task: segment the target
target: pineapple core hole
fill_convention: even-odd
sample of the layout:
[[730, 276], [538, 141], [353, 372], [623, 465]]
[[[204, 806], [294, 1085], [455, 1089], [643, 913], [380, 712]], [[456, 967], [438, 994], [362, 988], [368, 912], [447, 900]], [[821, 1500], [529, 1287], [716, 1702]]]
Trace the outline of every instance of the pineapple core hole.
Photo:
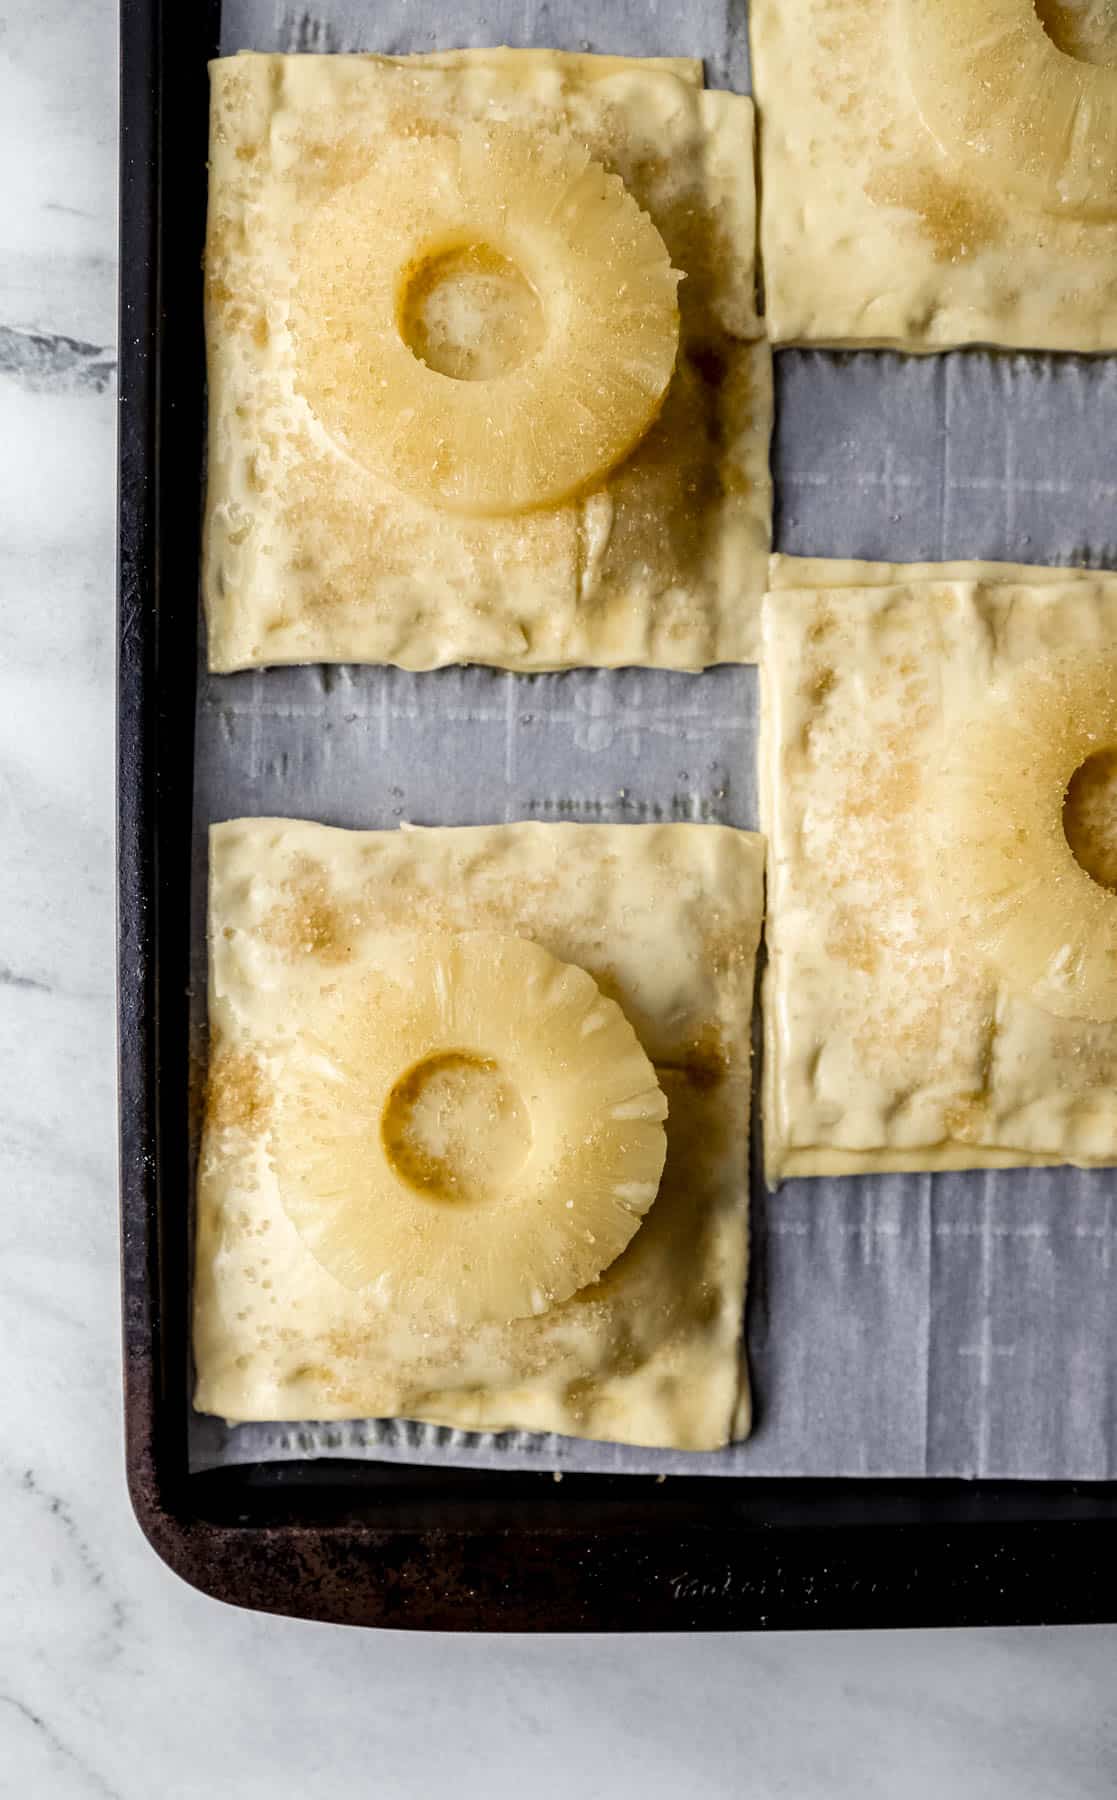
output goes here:
[[492, 380], [512, 372], [540, 347], [544, 337], [542, 308], [534, 287], [514, 264], [486, 245], [466, 245], [424, 259], [405, 283], [399, 309], [399, 332], [414, 355], [436, 373], [458, 380]]
[[1080, 766], [1069, 783], [1063, 811], [1063, 825], [1068, 844], [1079, 865], [1101, 886], [1117, 892], [1117, 748], [1096, 752]]
[[384, 1109], [381, 1129], [385, 1149], [392, 1166], [409, 1186], [433, 1200], [478, 1202], [505, 1191], [524, 1164], [531, 1147], [531, 1125], [521, 1094], [494, 1060], [470, 1052], [454, 1051], [429, 1055], [404, 1074], [394, 1086]]
[[1035, 0], [1035, 9], [1048, 36], [1063, 53], [1079, 61], [1108, 66], [1117, 66], [1117, 0]]

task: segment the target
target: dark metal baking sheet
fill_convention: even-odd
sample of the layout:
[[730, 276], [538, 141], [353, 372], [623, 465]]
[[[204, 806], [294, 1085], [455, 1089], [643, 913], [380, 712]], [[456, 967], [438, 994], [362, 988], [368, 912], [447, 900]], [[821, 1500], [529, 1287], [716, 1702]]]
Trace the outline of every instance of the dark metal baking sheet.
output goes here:
[[[129, 1479], [140, 1520], [154, 1545], [190, 1581], [239, 1603], [355, 1622], [502, 1628], [633, 1628], [920, 1623], [1117, 1617], [1111, 1545], [1117, 1495], [1110, 1485], [708, 1479], [571, 1474], [557, 1487], [548, 1475], [397, 1466], [336, 1458], [191, 1473], [188, 1456], [187, 1333], [189, 881], [203, 370], [198, 263], [205, 207], [205, 58], [218, 44], [218, 9], [126, 0], [123, 9], [120, 739], [122, 1209]], [[900, 554], [991, 553], [989, 544], [811, 542], [793, 483], [785, 484], [786, 547]], [[763, 1319], [765, 1254], [761, 1248], [754, 1318]], [[676, 18], [667, 47], [696, 48]]]

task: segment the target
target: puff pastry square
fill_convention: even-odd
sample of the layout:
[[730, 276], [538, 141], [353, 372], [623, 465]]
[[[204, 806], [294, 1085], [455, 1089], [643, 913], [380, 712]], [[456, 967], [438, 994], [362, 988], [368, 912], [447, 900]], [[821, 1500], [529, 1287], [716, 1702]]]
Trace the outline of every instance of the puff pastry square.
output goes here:
[[[702, 89], [700, 64], [524, 51], [481, 51], [409, 58], [245, 55], [213, 64], [206, 292], [210, 411], [204, 578], [210, 665], [217, 672], [277, 663], [355, 661], [422, 669], [469, 661], [518, 670], [634, 665], [687, 669], [754, 658], [770, 534], [771, 360], [756, 311], [752, 101]], [[393, 488], [340, 451], [299, 393], [289, 305], [308, 219], [345, 183], [369, 171], [389, 134], [457, 131], [480, 118], [543, 131], [564, 127], [622, 180], [659, 229], [682, 280], [680, 356], [659, 419], [625, 462], [583, 500], [509, 517], [471, 518], [432, 507]]]
[[[1057, 1017], [1006, 987], [962, 930], [945, 927], [926, 846], [934, 781], [961, 729], [1026, 662], [1041, 667], [1064, 655], [1117, 656], [1117, 575], [990, 565], [895, 566], [778, 562], [764, 613], [761, 812], [770, 843], [763, 1106], [768, 1177], [1062, 1162], [1085, 1164], [1117, 1160], [1117, 1025]], [[814, 585], [789, 586], [798, 572]]]
[[[850, 0], [750, 0], [750, 32], [760, 132], [761, 250], [769, 334], [775, 343], [879, 344], [926, 352], [969, 343], [1093, 353], [1117, 347], [1117, 205], [1113, 121], [1117, 116], [1117, 70], [1078, 64], [1047, 39], [1029, 0]], [[989, 43], [1019, 29], [1037, 73], [1031, 93], [1013, 92], [1019, 57], [994, 64]], [[1048, 166], [1046, 147], [1072, 144], [1074, 164]], [[1087, 166], [1100, 186], [1087, 206], [1077, 188]], [[1087, 100], [1061, 89], [1080, 81]]]
[[[360, 833], [288, 819], [222, 823], [211, 832], [210, 1100], [199, 1175], [194, 1330], [198, 1409], [234, 1420], [317, 1420], [401, 1416], [482, 1431], [517, 1427], [661, 1447], [710, 1450], [747, 1433], [750, 1405], [741, 1338], [748, 1240], [747, 1178], [751, 995], [763, 904], [763, 845], [758, 836], [721, 827], [524, 825]], [[630, 1247], [595, 1285], [541, 1317], [465, 1330], [419, 1331], [338, 1283], [314, 1260], [284, 1213], [268, 1151], [269, 1050], [283, 1021], [299, 1018], [300, 997], [361, 971], [362, 947], [374, 933], [426, 927], [516, 932], [588, 970], [622, 1007], [656, 1068], [669, 1101], [667, 1165], [658, 1197]]]

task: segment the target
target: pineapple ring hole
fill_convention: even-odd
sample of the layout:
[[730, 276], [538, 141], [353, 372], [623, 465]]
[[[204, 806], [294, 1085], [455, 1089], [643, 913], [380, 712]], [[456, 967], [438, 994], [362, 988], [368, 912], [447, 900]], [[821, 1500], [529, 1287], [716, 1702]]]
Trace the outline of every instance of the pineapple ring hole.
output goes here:
[[1035, 10], [1047, 35], [1062, 53], [1078, 61], [1104, 66], [1117, 66], [1117, 12], [1111, 0], [1034, 0]]
[[431, 1200], [476, 1203], [504, 1193], [525, 1164], [532, 1145], [531, 1121], [521, 1093], [494, 1059], [469, 1050], [432, 1053], [407, 1070], [394, 1085], [382, 1113], [381, 1134], [385, 1152], [394, 1170], [410, 1188]]
[[1117, 892], [1117, 747], [1094, 752], [1075, 772], [1068, 786], [1063, 807], [1063, 828], [1069, 848], [1080, 867], [1101, 887]]
[[416, 358], [433, 371], [455, 380], [480, 381], [497, 379], [513, 372], [541, 347], [544, 336], [543, 310], [535, 287], [515, 264], [489, 245], [469, 243], [424, 256], [404, 279], [398, 310], [399, 333]]

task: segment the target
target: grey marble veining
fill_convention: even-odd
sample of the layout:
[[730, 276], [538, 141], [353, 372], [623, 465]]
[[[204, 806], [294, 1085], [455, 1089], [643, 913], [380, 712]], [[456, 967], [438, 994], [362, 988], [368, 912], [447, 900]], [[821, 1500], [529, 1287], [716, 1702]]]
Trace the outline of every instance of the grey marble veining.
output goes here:
[[113, 351], [105, 346], [90, 344], [62, 333], [38, 331], [14, 326], [2, 326], [0, 330], [0, 374], [18, 383], [31, 393], [106, 392], [112, 384], [117, 363]]
[[0, 1369], [0, 1796], [5, 1800], [296, 1800], [335, 1793], [376, 1794], [377, 1800], [566, 1799], [733, 1800], [920, 1800], [935, 1795], [1011, 1800], [1108, 1800], [1117, 1785], [1117, 1630], [743, 1639], [459, 1640], [362, 1634], [226, 1611], [183, 1587], [150, 1554], [129, 1513], [121, 1472], [114, 1127], [112, 776], [114, 392], [102, 376], [114, 359], [115, 12], [107, 0], [0, 0], [0, 441]]

